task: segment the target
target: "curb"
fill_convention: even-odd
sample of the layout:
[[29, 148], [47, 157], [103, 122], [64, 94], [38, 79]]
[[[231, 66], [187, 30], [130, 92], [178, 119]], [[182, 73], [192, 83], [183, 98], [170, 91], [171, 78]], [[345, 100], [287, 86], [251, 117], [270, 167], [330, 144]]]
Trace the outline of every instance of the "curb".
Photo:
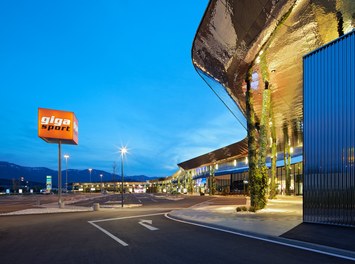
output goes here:
[[344, 259], [355, 261], [355, 252], [338, 248], [331, 247], [323, 245], [297, 240], [274, 236], [264, 235], [259, 233], [247, 231], [215, 224], [213, 224], [195, 220], [192, 220], [187, 217], [178, 216], [172, 215], [170, 211], [165, 216], [169, 219], [183, 223], [190, 224], [219, 231], [241, 236], [249, 238], [286, 246], [300, 249], [314, 252]]

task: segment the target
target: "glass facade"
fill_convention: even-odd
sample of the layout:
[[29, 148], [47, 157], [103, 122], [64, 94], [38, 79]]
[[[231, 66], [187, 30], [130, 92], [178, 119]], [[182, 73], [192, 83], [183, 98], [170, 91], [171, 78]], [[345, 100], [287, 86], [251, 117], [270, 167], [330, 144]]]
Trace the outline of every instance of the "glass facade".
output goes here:
[[[291, 180], [291, 184], [290, 189], [292, 195], [303, 195], [303, 173], [302, 162], [298, 162], [290, 165], [291, 172], [290, 176]], [[245, 194], [248, 190], [248, 185], [249, 175], [248, 171], [239, 172], [231, 174], [230, 187], [231, 193]], [[278, 194], [284, 195], [286, 187], [285, 166], [281, 166], [276, 168], [276, 182], [277, 186]], [[271, 177], [271, 169], [269, 169], [269, 180]]]
[[229, 95], [224, 86], [219, 82], [210, 76], [206, 73], [202, 71], [197, 67], [195, 65], [195, 68], [197, 72], [200, 76], [206, 83], [222, 102], [242, 126], [247, 132], [247, 128], [246, 119], [239, 107], [236, 100], [233, 100], [233, 99], [230, 94]]
[[304, 221], [308, 222], [355, 226], [355, 177], [354, 158], [355, 136], [355, 45], [355, 31], [353, 31], [305, 56], [303, 60], [304, 76]]
[[[212, 167], [214, 168], [214, 172], [216, 184], [216, 191], [220, 194], [248, 194], [249, 168], [245, 156], [244, 158], [225, 161], [220, 161], [220, 163], [212, 165], [206, 165], [186, 171], [191, 175], [195, 186], [194, 191], [197, 192], [200, 187], [209, 188], [208, 183], [208, 177], [210, 177]], [[302, 156], [292, 156], [292, 161], [290, 167], [290, 191], [291, 195], [303, 195], [303, 169]], [[285, 195], [286, 193], [286, 176], [283, 158], [283, 154], [279, 152], [276, 173], [276, 181], [278, 194]], [[267, 162], [269, 177], [269, 184], [271, 180], [271, 161], [269, 156]], [[186, 174], [185, 173], [180, 179], [180, 183], [184, 183]], [[172, 183], [177, 185], [177, 179]]]

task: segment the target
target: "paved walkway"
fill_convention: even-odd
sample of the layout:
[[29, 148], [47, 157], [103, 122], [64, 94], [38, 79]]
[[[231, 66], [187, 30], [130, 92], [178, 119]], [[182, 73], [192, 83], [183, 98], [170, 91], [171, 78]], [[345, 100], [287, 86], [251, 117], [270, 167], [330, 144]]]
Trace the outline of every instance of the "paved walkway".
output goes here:
[[59, 208], [58, 204], [56, 201], [55, 203], [51, 203], [47, 204], [39, 205], [37, 207], [33, 208], [16, 211], [14, 211], [6, 213], [1, 213], [0, 216], [11, 215], [18, 215], [35, 214], [39, 214], [58, 213], [79, 212], [89, 211], [93, 211], [93, 207], [83, 207], [70, 205], [66, 205], [62, 208]]
[[225, 202], [222, 205], [220, 199], [214, 199], [207, 201], [186, 209], [175, 210], [168, 214], [174, 217], [185, 220], [193, 221], [197, 223], [205, 223], [212, 224], [219, 227], [228, 227], [229, 229], [240, 230], [251, 233], [273, 236], [279, 236], [302, 223], [302, 197], [280, 197], [274, 200], [269, 200], [266, 208], [255, 213], [247, 212], [236, 212], [237, 205], [233, 203], [234, 200], [232, 196], [230, 199], [221, 199]]
[[219, 228], [226, 230], [234, 231], [249, 236], [254, 236], [263, 239], [267, 239], [282, 243], [291, 244], [297, 247], [302, 247], [311, 249], [317, 252], [328, 252], [329, 254], [345, 256], [349, 259], [355, 261], [355, 228], [347, 227], [313, 224], [302, 223], [303, 215], [302, 197], [292, 196], [279, 196], [277, 199], [269, 200], [266, 208], [255, 213], [245, 212], [236, 212], [237, 205], [233, 204], [233, 199], [224, 199], [224, 205], [218, 199], [207, 201], [186, 209], [174, 210], [168, 214], [173, 218]]

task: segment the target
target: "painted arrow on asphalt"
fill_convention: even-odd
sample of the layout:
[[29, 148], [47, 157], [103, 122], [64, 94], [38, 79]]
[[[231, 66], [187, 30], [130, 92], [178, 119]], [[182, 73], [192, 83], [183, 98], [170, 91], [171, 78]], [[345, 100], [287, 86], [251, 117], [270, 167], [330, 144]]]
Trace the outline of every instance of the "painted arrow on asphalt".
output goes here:
[[160, 230], [158, 228], [151, 226], [152, 224], [152, 220], [142, 220], [139, 222], [138, 223], [143, 226], [152, 231]]

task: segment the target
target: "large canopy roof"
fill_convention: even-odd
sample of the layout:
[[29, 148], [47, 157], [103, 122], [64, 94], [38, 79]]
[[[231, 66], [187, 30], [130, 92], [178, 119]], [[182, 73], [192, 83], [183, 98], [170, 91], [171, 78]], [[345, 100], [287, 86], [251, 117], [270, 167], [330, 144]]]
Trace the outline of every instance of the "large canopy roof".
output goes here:
[[247, 139], [245, 139], [241, 141], [227, 146], [216, 150], [211, 152], [194, 158], [183, 162], [177, 165], [183, 169], [187, 170], [199, 167], [203, 165], [213, 164], [217, 162], [218, 161], [232, 159], [230, 158], [238, 159], [246, 156], [248, 152], [248, 148]]
[[[269, 121], [276, 125], [279, 150], [283, 147], [284, 135], [286, 130], [294, 147], [302, 145], [303, 107], [302, 56], [335, 39], [339, 36], [339, 28], [343, 28], [344, 33], [351, 31], [355, 25], [355, 0], [237, 0], [211, 0], [206, 10], [195, 37], [192, 49], [193, 64], [223, 101], [228, 104], [223, 98], [222, 93], [227, 93], [235, 105], [230, 108], [232, 112], [241, 111], [234, 116], [242, 116], [240, 122], [245, 126], [242, 119], [245, 114], [245, 96], [246, 86], [244, 81], [249, 67], [252, 66], [252, 87], [254, 91], [254, 107], [258, 118], [260, 118], [261, 110], [262, 91], [264, 87], [264, 81], [268, 80], [271, 86], [274, 119]], [[216, 82], [220, 83], [223, 89], [216, 88]]]

